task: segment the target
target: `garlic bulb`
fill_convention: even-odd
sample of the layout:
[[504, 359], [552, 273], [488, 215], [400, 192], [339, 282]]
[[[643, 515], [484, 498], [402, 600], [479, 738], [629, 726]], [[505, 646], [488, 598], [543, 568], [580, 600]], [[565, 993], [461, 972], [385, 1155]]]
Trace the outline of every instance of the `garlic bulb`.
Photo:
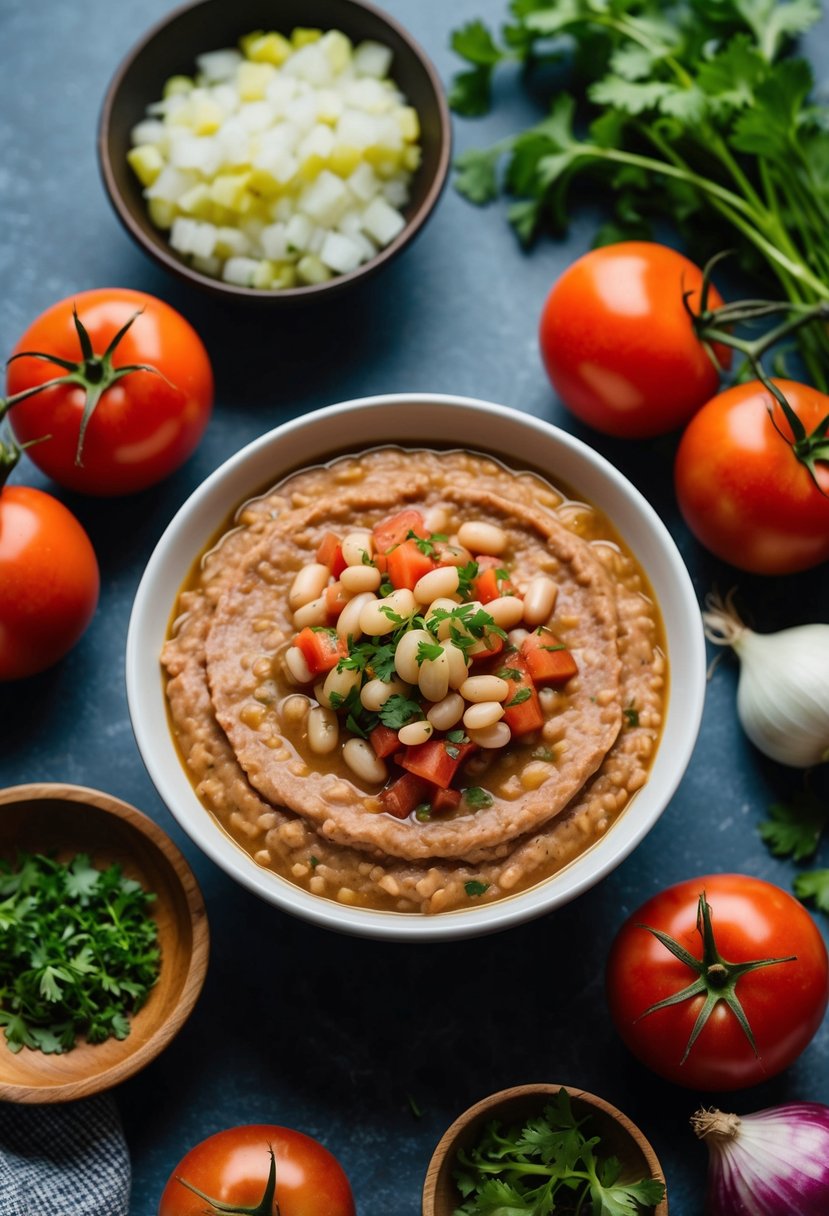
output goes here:
[[740, 658], [741, 667], [737, 696], [737, 711], [743, 728], [751, 741], [769, 758], [792, 767], [806, 768], [829, 760], [829, 624], [818, 623], [790, 628], [771, 634], [757, 634], [745, 626], [734, 609], [731, 592], [725, 600], [714, 594], [707, 596], [702, 616], [707, 638], [716, 644], [730, 646]]

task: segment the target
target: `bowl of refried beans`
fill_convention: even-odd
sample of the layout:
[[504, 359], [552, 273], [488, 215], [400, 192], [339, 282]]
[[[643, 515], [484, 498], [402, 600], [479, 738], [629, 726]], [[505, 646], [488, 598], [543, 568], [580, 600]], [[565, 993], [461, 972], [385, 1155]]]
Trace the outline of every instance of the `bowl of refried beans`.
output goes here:
[[327, 928], [364, 936], [409, 940], [458, 938], [505, 929], [576, 898], [621, 862], [652, 828], [677, 788], [695, 745], [704, 699], [705, 655], [696, 597], [682, 559], [657, 513], [622, 474], [584, 443], [536, 418], [493, 403], [435, 394], [401, 394], [343, 402], [285, 424], [236, 453], [198, 488], [172, 521], [151, 557], [134, 602], [127, 647], [127, 685], [132, 722], [143, 759], [162, 798], [195, 843], [229, 875], [272, 904]]

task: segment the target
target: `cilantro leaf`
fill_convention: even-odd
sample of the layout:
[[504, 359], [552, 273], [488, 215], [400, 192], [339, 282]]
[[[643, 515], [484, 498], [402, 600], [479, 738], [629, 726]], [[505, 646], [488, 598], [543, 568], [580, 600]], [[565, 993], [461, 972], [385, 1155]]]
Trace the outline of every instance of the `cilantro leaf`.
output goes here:
[[493, 805], [494, 800], [491, 794], [487, 791], [480, 787], [468, 787], [463, 792], [463, 799], [469, 806], [475, 809], [485, 809]]
[[824, 868], [805, 872], [797, 875], [793, 884], [793, 888], [798, 898], [802, 900], [814, 899], [817, 907], [825, 913], [829, 913], [829, 869]]
[[809, 790], [799, 794], [789, 803], [778, 803], [769, 807], [770, 818], [760, 824], [759, 830], [761, 837], [775, 856], [790, 856], [797, 862], [810, 858], [817, 850], [822, 835], [829, 824], [829, 806], [822, 804]]
[[532, 690], [527, 687], [517, 690], [517, 691], [510, 701], [505, 703], [505, 708], [517, 706], [529, 700], [532, 695]]
[[478, 880], [469, 880], [464, 885], [466, 894], [470, 896], [478, 896], [484, 894], [490, 884], [482, 882]]
[[409, 722], [423, 717], [423, 712], [420, 704], [399, 694], [392, 694], [379, 709], [379, 718], [383, 725], [396, 730], [401, 728]]
[[472, 20], [451, 34], [451, 49], [471, 63], [483, 66], [494, 66], [504, 57], [504, 53], [496, 44], [488, 28], [479, 20]]
[[439, 658], [444, 652], [444, 647], [437, 643], [431, 643], [422, 641], [417, 645], [416, 656], [416, 661], [418, 665], [422, 665], [426, 660], [433, 661]]

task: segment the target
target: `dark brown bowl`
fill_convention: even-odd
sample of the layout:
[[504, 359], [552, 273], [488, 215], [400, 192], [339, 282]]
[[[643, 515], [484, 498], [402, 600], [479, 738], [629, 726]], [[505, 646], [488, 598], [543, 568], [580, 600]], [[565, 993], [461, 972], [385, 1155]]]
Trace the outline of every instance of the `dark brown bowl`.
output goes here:
[[[448, 173], [451, 145], [451, 124], [445, 98], [437, 72], [421, 48], [397, 22], [371, 5], [355, 0], [200, 0], [177, 10], [153, 28], [123, 61], [110, 85], [103, 105], [98, 136], [99, 162], [104, 184], [116, 213], [132, 237], [156, 261], [182, 279], [226, 299], [280, 303], [315, 300], [342, 290], [374, 273], [396, 256], [420, 231], [438, 201]], [[422, 162], [414, 176], [410, 200], [404, 211], [407, 222], [401, 233], [372, 259], [351, 272], [319, 284], [280, 290], [255, 289], [228, 284], [194, 270], [170, 248], [166, 235], [151, 224], [140, 184], [126, 160], [132, 127], [144, 117], [147, 105], [161, 98], [164, 82], [173, 75], [192, 73], [197, 54], [236, 45], [240, 37], [258, 28], [288, 32], [297, 25], [340, 30], [355, 42], [370, 39], [386, 44], [394, 53], [392, 76], [420, 117]]]
[[101, 791], [65, 784], [30, 784], [0, 790], [0, 856], [13, 862], [18, 851], [52, 853], [65, 862], [79, 852], [87, 853], [98, 868], [119, 863], [125, 876], [136, 880], [157, 896], [153, 906], [161, 952], [160, 975], [144, 1006], [130, 1019], [130, 1034], [122, 1040], [112, 1038], [96, 1045], [82, 1041], [63, 1054], [47, 1054], [24, 1047], [14, 1055], [0, 1035], [0, 1100], [25, 1103], [62, 1102], [88, 1096], [118, 1084], [144, 1067], [166, 1047], [190, 1015], [201, 990], [208, 962], [209, 936], [205, 907], [197, 882], [184, 857], [162, 829], [134, 807]]
[[[563, 1088], [569, 1094], [574, 1113], [579, 1119], [589, 1115], [593, 1127], [602, 1140], [602, 1153], [617, 1157], [622, 1167], [620, 1178], [625, 1182], [650, 1177], [665, 1184], [664, 1174], [652, 1146], [637, 1126], [623, 1113], [600, 1097], [573, 1087], [542, 1083], [516, 1086], [490, 1095], [463, 1112], [448, 1129], [437, 1145], [428, 1167], [422, 1194], [422, 1216], [451, 1216], [463, 1201], [453, 1179], [458, 1150], [471, 1150], [480, 1139], [488, 1122], [495, 1119], [505, 1125], [518, 1124], [541, 1113], [545, 1104]], [[668, 1216], [667, 1194], [656, 1207], [649, 1211], [649, 1216]]]

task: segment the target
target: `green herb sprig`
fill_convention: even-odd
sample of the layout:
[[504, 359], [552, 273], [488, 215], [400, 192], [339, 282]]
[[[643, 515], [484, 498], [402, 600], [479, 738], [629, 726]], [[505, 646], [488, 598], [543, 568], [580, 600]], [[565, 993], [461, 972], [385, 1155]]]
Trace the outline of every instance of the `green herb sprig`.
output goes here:
[[562, 1088], [537, 1118], [528, 1119], [523, 1126], [504, 1127], [495, 1120], [489, 1123], [479, 1144], [470, 1152], [460, 1151], [454, 1177], [463, 1201], [454, 1216], [549, 1216], [570, 1216], [590, 1212], [595, 1216], [631, 1216], [651, 1210], [664, 1196], [664, 1184], [651, 1178], [622, 1183], [620, 1161], [601, 1152], [601, 1138], [592, 1133], [589, 1118], [576, 1119], [567, 1092]]
[[141, 1008], [157, 978], [160, 962], [156, 923], [149, 911], [155, 897], [134, 880], [125, 878], [119, 865], [97, 870], [86, 854], [77, 854], [67, 865], [42, 855], [21, 853], [14, 865], [0, 861], [0, 1019], [8, 1046], [14, 1053], [25, 1047], [58, 1054], [71, 1049], [81, 1035], [94, 1044], [112, 1037], [123, 1040], [130, 1032], [129, 1016]]

